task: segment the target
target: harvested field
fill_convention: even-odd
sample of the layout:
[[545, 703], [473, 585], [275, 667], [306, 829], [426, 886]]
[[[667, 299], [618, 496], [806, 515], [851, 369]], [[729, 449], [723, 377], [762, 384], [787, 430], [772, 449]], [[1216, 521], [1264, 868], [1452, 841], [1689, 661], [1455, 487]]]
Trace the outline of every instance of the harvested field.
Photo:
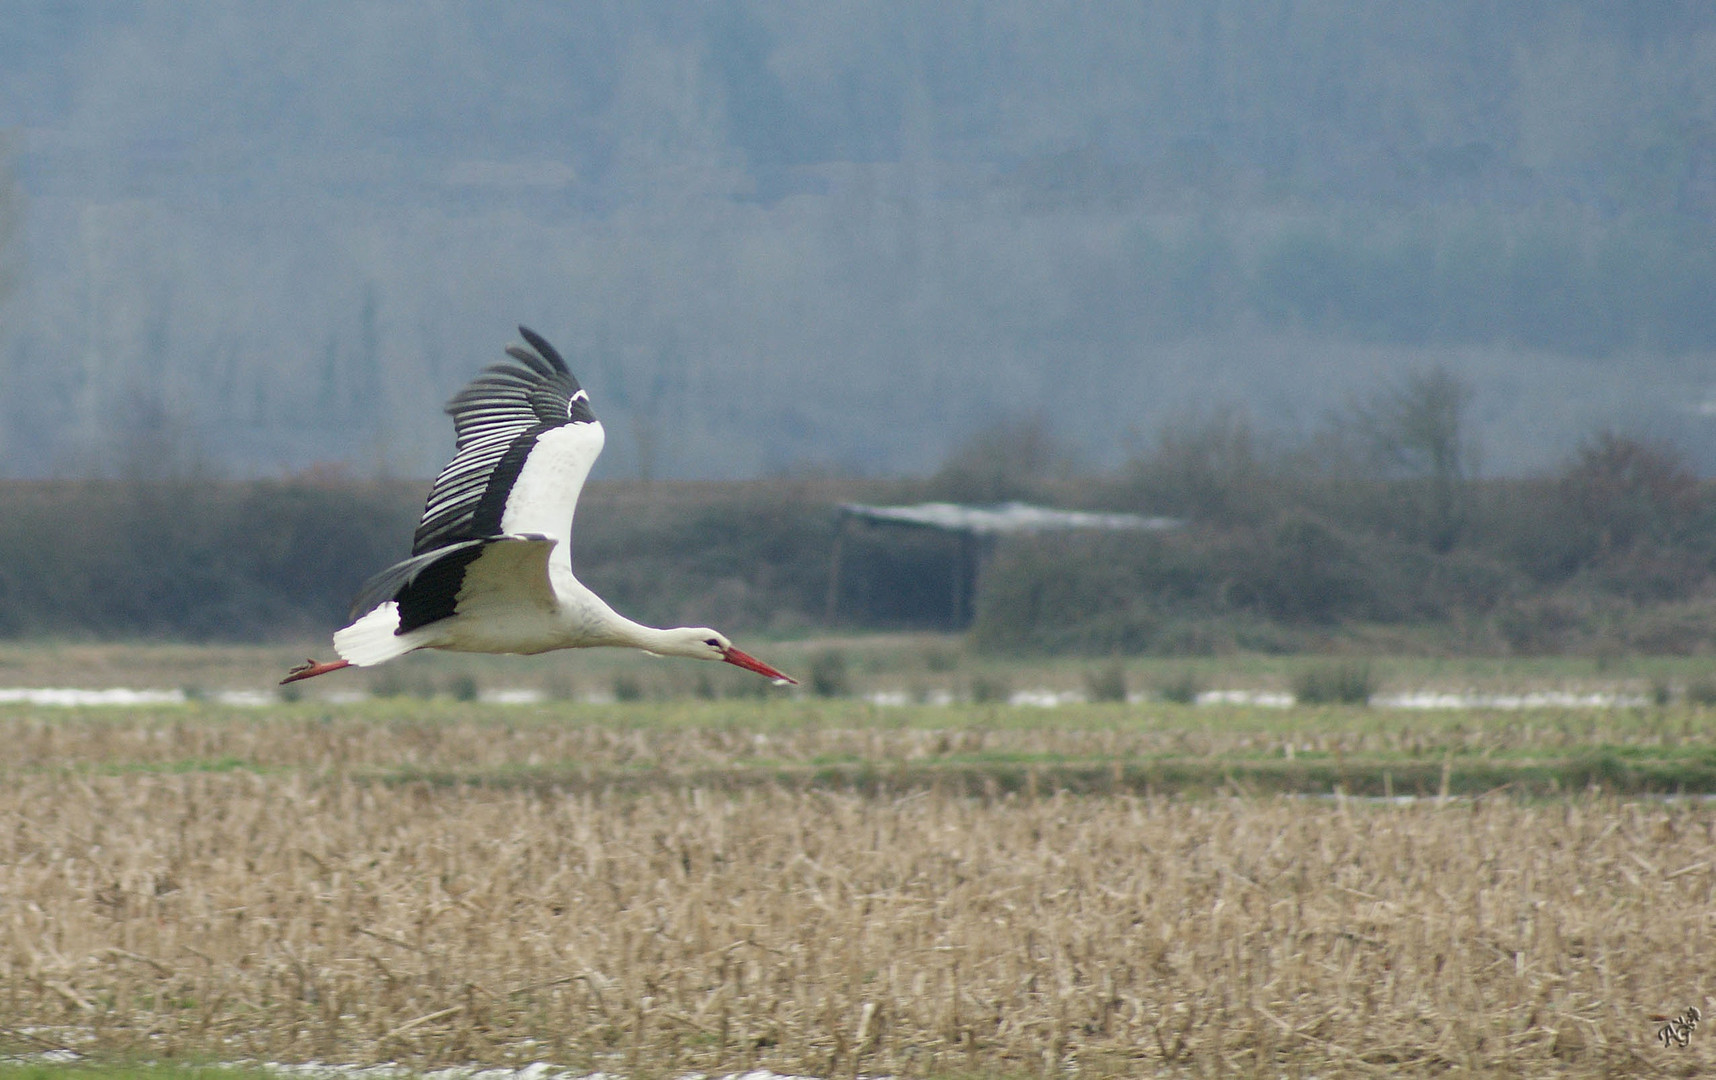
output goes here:
[[887, 796], [922, 789], [989, 797], [1065, 790], [1085, 794], [1232, 794], [1475, 795], [1505, 790], [1516, 795], [1555, 796], [1592, 789], [1628, 794], [1716, 793], [1716, 741], [1706, 709], [1670, 708], [1514, 712], [1430, 711], [1403, 716], [1352, 707], [1278, 708], [1080, 705], [1045, 712], [1001, 706], [876, 708], [859, 702], [719, 702], [506, 706], [402, 699], [339, 705], [312, 703], [251, 709], [207, 704], [75, 709], [0, 706], [1, 769], [12, 771], [309, 771], [368, 779], [535, 786], [573, 792], [814, 787]]
[[[1088, 755], [1146, 750], [1145, 733], [696, 728], [648, 729], [284, 714], [246, 723], [168, 709], [128, 720], [50, 722], [26, 713], [5, 721], [9, 771], [0, 798], [0, 1045], [15, 1052], [60, 1043], [100, 1057], [514, 1063], [538, 1060], [639, 1075], [764, 1067], [820, 1075], [881, 1074], [1427, 1074], [1456, 1071], [1598, 1076], [1669, 1063], [1712, 1065], [1702, 1038], [1686, 1049], [1657, 1046], [1648, 1014], [1705, 1007], [1716, 881], [1716, 817], [1701, 803], [1626, 803], [1593, 794], [1530, 803], [1497, 798], [1400, 806], [1324, 800], [964, 792], [931, 784], [904, 794], [780, 781], [726, 787], [703, 782], [722, 767], [843, 755], [887, 760], [934, 753]], [[508, 771], [581, 757], [591, 772], [578, 784]], [[642, 767], [653, 783], [617, 782]], [[412, 779], [406, 765], [447, 775]]]

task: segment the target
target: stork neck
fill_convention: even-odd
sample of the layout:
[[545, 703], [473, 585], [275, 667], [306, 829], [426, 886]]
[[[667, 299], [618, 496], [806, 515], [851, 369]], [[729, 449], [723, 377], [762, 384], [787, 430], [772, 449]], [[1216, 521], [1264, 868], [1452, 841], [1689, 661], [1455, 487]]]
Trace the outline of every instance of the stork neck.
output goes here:
[[658, 653], [671, 643], [666, 631], [638, 623], [621, 615], [598, 596], [574, 578], [568, 570], [555, 584], [562, 614], [573, 625], [573, 635], [585, 645], [604, 645], [635, 648]]
[[592, 644], [597, 644], [639, 649], [660, 655], [671, 655], [673, 640], [668, 631], [636, 622], [621, 615], [590, 593], [595, 617], [585, 634]]
[[674, 641], [668, 631], [638, 623], [617, 614], [610, 629], [620, 645], [663, 655], [669, 655]]

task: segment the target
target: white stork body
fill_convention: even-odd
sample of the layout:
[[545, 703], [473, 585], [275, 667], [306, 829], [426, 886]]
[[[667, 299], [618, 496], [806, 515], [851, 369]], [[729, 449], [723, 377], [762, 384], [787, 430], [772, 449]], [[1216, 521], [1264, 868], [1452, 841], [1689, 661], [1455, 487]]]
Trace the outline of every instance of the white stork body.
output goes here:
[[434, 483], [415, 537], [412, 556], [375, 576], [363, 588], [353, 606], [354, 621], [333, 636], [341, 661], [294, 668], [285, 683], [349, 666], [372, 666], [418, 649], [531, 654], [561, 649], [606, 646], [633, 647], [661, 655], [725, 661], [777, 680], [792, 680], [735, 648], [720, 633], [701, 627], [664, 630], [645, 626], [621, 616], [574, 577], [571, 561], [571, 529], [577, 498], [604, 441], [603, 429], [590, 410], [588, 397], [551, 345], [524, 327], [519, 330], [531, 347], [513, 346], [506, 350], [515, 362], [492, 365], [448, 404], [457, 432], [457, 453]]

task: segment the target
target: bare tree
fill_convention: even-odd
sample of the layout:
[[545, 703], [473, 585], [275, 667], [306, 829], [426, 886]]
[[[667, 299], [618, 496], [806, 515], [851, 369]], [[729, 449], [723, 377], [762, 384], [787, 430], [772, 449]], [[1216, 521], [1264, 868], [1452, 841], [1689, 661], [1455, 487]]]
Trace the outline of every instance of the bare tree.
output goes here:
[[1042, 497], [1043, 484], [1070, 467], [1069, 449], [1055, 434], [1042, 414], [1025, 414], [1002, 418], [977, 431], [953, 449], [932, 479], [933, 490], [941, 497], [964, 502], [989, 503]]
[[1271, 457], [1248, 414], [1234, 409], [1220, 409], [1211, 414], [1169, 423], [1161, 432], [1153, 449], [1135, 458], [1128, 467], [1129, 479], [1137, 494], [1138, 505], [1147, 512], [1183, 515], [1202, 521], [1227, 522], [1262, 520], [1282, 504], [1288, 476]]
[[1700, 505], [1699, 483], [1681, 451], [1673, 445], [1604, 430], [1582, 442], [1569, 465], [1558, 480], [1562, 496], [1574, 512], [1581, 532], [1593, 555], [1601, 556], [1625, 551], [1646, 540], [1669, 546], [1696, 532]]
[[1467, 487], [1477, 450], [1466, 427], [1466, 414], [1475, 393], [1469, 382], [1441, 367], [1412, 372], [1397, 383], [1352, 406], [1353, 428], [1373, 461], [1384, 473], [1421, 482], [1424, 496], [1420, 508], [1428, 543], [1439, 553], [1453, 548], [1463, 527], [1466, 510]]

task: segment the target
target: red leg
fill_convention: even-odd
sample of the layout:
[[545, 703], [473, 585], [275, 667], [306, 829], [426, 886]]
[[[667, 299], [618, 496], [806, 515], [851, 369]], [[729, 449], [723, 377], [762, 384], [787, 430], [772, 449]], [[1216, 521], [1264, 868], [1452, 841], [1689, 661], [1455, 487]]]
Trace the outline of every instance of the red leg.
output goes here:
[[344, 659], [332, 662], [317, 662], [312, 659], [307, 659], [305, 663], [291, 669], [286, 677], [281, 680], [282, 685], [324, 674], [350, 666], [350, 662]]

